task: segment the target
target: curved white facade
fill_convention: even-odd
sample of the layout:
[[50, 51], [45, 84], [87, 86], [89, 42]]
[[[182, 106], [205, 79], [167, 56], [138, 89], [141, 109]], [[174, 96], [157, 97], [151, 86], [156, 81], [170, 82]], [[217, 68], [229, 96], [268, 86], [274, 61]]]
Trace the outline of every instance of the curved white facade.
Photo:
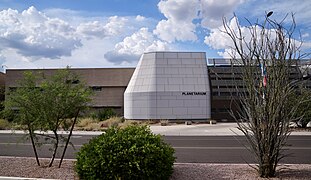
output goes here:
[[185, 120], [189, 119], [196, 120], [209, 119], [211, 115], [210, 87], [205, 53], [197, 52], [153, 52], [143, 54], [133, 74], [124, 94], [124, 117], [128, 119], [180, 119]]

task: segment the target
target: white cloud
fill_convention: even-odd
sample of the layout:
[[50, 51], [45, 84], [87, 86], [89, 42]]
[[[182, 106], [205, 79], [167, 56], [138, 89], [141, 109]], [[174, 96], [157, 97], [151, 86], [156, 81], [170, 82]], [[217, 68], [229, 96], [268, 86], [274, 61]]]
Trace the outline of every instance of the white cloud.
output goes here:
[[102, 38], [106, 37], [108, 33], [106, 29], [105, 29], [103, 24], [102, 24], [98, 21], [95, 21], [91, 22], [81, 23], [77, 28], [77, 32], [81, 34], [82, 35], [87, 38], [91, 38], [95, 37]]
[[[225, 33], [224, 32], [225, 30], [223, 26], [219, 27], [211, 30], [210, 35], [206, 36], [205, 37], [204, 43], [213, 48], [214, 49], [221, 50], [217, 53], [221, 56], [225, 58], [229, 58], [238, 54], [234, 51], [234, 45], [232, 39]], [[250, 45], [247, 43], [251, 41], [252, 37], [249, 27], [245, 26], [239, 25], [239, 21], [237, 17], [233, 17], [227, 24], [227, 25], [232, 31], [232, 33], [237, 35], [237, 40], [239, 36], [239, 31], [241, 32], [243, 40], [242, 46], [243, 46], [245, 52], [243, 53], [248, 53], [247, 50], [249, 47], [253, 49], [252, 44]], [[305, 51], [311, 47], [311, 43], [309, 42], [304, 42], [300, 48], [301, 51]], [[261, 28], [257, 27], [255, 35], [256, 34], [258, 35], [256, 39], [257, 43], [260, 43], [261, 39]], [[274, 40], [276, 37], [275, 29], [270, 29], [269, 38], [270, 40]], [[301, 42], [301, 41], [298, 40], [293, 38], [291, 43], [293, 43], [298, 47], [300, 46]], [[240, 29], [238, 29], [239, 27], [240, 26]]]
[[31, 7], [21, 13], [15, 10], [10, 9], [1, 11], [0, 14], [0, 50], [7, 48], [11, 48], [16, 50], [20, 54], [24, 56], [33, 57], [40, 57], [59, 58], [62, 56], [71, 56], [71, 51], [81, 46], [80, 40], [75, 36], [75, 30], [67, 23], [59, 19], [55, 18], [49, 18], [42, 13], [38, 11], [33, 7]]
[[302, 33], [302, 38], [307, 38], [311, 35], [308, 33], [304, 33], [303, 35]]
[[158, 39], [150, 32], [149, 32], [148, 28], [141, 28], [141, 29], [130, 36], [126, 37], [123, 41], [116, 44], [114, 50], [109, 52], [105, 54], [105, 58], [112, 62], [120, 64], [126, 62], [137, 62], [140, 55], [145, 52], [156, 51], [161, 51], [168, 50], [169, 48], [168, 44]]
[[104, 38], [108, 36], [116, 36], [121, 34], [125, 31], [128, 20], [128, 19], [124, 17], [112, 16], [113, 17], [109, 17], [107, 22], [105, 24], [99, 21], [95, 21], [83, 23], [79, 24], [77, 28], [77, 32], [81, 34], [83, 36], [87, 38]]
[[143, 21], [147, 19], [143, 16], [139, 15], [137, 15], [135, 19], [137, 21]]
[[[163, 40], [170, 42], [179, 41], [194, 41], [198, 39], [196, 33], [196, 29], [198, 25], [200, 25], [205, 28], [212, 29], [220, 26], [222, 22], [222, 17], [233, 13], [237, 6], [243, 3], [244, 0], [183, 0], [161, 0], [158, 5], [159, 9], [167, 19], [159, 22], [154, 32], [157, 35]], [[201, 23], [194, 24], [194, 20], [201, 20]]]
[[178, 22], [189, 21], [191, 22], [195, 17], [196, 19], [198, 8], [198, 0], [169, 0], [163, 1], [163, 0], [158, 3], [158, 7], [159, 9], [167, 19], [173, 19], [171, 20]]
[[141, 28], [141, 29], [130, 36], [125, 38], [121, 43], [116, 44], [115, 48], [118, 53], [123, 54], [134, 54], [139, 55], [143, 53], [143, 52], [150, 51], [163, 50], [167, 49], [166, 45], [167, 44], [161, 41], [157, 40], [156, 40], [152, 33], [148, 32], [148, 28]]
[[197, 35], [196, 37], [195, 31], [196, 25], [191, 22], [197, 18], [198, 8], [198, 0], [169, 0], [165, 1], [160, 1], [158, 5], [159, 9], [168, 20], [161, 20], [158, 24], [154, 32], [157, 35], [163, 40], [170, 42], [174, 42], [175, 40], [182, 41], [193, 41], [197, 40]]
[[307, 58], [311, 58], [311, 54], [310, 56], [311, 50], [311, 42], [309, 41], [307, 42], [303, 42], [301, 48], [301, 49], [303, 52], [301, 53], [307, 53], [308, 54]]
[[109, 17], [108, 23], [105, 25], [105, 29], [106, 29], [109, 35], [118, 35], [124, 32], [126, 27], [127, 26], [129, 25], [128, 21], [129, 21], [128, 19], [124, 17], [112, 16], [113, 17]]
[[7, 66], [3, 64], [5, 63], [6, 59], [1, 53], [0, 55], [0, 71], [3, 72], [5, 68], [6, 70]]
[[86, 67], [113, 67], [114, 65], [113, 63], [106, 60], [104, 55], [109, 49], [113, 49], [115, 41], [111, 43], [111, 39], [105, 39], [94, 38], [90, 39], [84, 39], [80, 42], [84, 45], [79, 48], [72, 51], [72, 56], [64, 56], [59, 59], [55, 59], [51, 60], [50, 58], [44, 58], [44, 57], [36, 59], [35, 62], [31, 57], [22, 56], [18, 54], [12, 49], [7, 49], [2, 51], [3, 56], [6, 57], [5, 65], [9, 68], [15, 68], [13, 69], [24, 68], [56, 68], [69, 66], [77, 68]]
[[[149, 27], [156, 24], [154, 19], [141, 16], [127, 16], [123, 17], [117, 16], [99, 16], [85, 15], [85, 12], [80, 12], [64, 9], [56, 9], [44, 10], [44, 12], [38, 11], [35, 7], [31, 7], [21, 12], [10, 9], [0, 11], [0, 44], [1, 64], [5, 64], [9, 68], [36, 68], [63, 67], [67, 65], [75, 67], [112, 67], [116, 64], [121, 65], [133, 66], [135, 62], [131, 63], [124, 63], [109, 61], [104, 57], [106, 53], [115, 49], [115, 45], [119, 43], [126, 37], [131, 35], [142, 27]], [[141, 40], [146, 37], [146, 41], [150, 40], [146, 48], [142, 43], [135, 48], [156, 49], [165, 44], [161, 45], [160, 41], [156, 40], [152, 33], [148, 32], [145, 37], [141, 34]], [[130, 42], [124, 40], [125, 44]]]
[[[208, 45], [214, 49], [224, 49], [228, 48], [233, 47], [233, 45], [232, 41], [229, 36], [224, 33], [224, 27], [222, 26], [219, 27], [214, 29], [211, 29], [210, 35], [206, 36], [205, 37], [204, 43]], [[235, 33], [236, 31], [237, 33], [238, 28], [237, 24], [238, 20], [237, 18], [232, 18], [228, 23], [229, 28], [233, 29]], [[246, 34], [248, 34], [247, 28], [245, 27], [241, 27], [241, 31]]]
[[[207, 36], [205, 36], [204, 43], [213, 48], [214, 49], [220, 50], [217, 54], [225, 58], [230, 58], [237, 55], [235, 51], [234, 52], [235, 47], [234, 46], [233, 41], [225, 32], [225, 30], [223, 26], [219, 27], [211, 30], [210, 34]], [[228, 28], [232, 30], [232, 33], [237, 35], [237, 40], [239, 36], [240, 31], [244, 42], [243, 41], [242, 45], [243, 47], [246, 52], [244, 53], [247, 53], [247, 47], [245, 42], [250, 42], [252, 37], [252, 35], [250, 32], [249, 27], [240, 25], [237, 17], [233, 17], [232, 19], [227, 22], [227, 24]], [[270, 34], [271, 38], [269, 39], [274, 39], [276, 34], [272, 33]], [[256, 28], [257, 34], [259, 35], [260, 33], [260, 28]], [[257, 37], [257, 42], [259, 42], [261, 38], [260, 36]], [[273, 32], [273, 29], [271, 29], [271, 32]]]
[[201, 0], [201, 16], [202, 20], [201, 24], [202, 26], [210, 29], [219, 27], [222, 23], [222, 18], [232, 14], [238, 6], [244, 2], [244, 0]]
[[154, 30], [154, 33], [159, 36], [159, 38], [168, 42], [174, 42], [175, 40], [180, 41], [193, 41], [197, 40], [197, 37], [195, 33], [195, 25], [191, 23], [183, 22], [177, 23], [172, 20], [168, 19], [170, 20], [161, 20], [158, 24], [156, 30]]

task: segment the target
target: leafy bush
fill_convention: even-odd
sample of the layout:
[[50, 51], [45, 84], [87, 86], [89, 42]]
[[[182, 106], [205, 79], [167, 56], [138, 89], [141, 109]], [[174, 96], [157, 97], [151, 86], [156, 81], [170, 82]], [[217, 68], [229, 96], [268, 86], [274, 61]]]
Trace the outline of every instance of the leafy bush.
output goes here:
[[162, 140], [160, 135], [154, 135], [147, 126], [130, 126], [123, 129], [113, 127], [110, 128], [103, 134], [90, 140], [89, 144], [85, 144], [77, 154], [77, 161], [75, 165], [75, 169], [81, 179], [159, 179], [169, 179], [173, 171], [173, 164], [175, 160], [173, 148]]
[[90, 118], [92, 118], [94, 120], [98, 120], [98, 113], [95, 111], [94, 111], [89, 114]]
[[3, 130], [10, 129], [10, 125], [11, 126], [9, 122], [8, 121], [4, 119], [0, 119], [0, 130]]
[[116, 112], [112, 109], [110, 108], [106, 108], [106, 109], [98, 111], [97, 113], [92, 113], [91, 115], [92, 119], [97, 119], [101, 121], [103, 121], [113, 117], [116, 116]]

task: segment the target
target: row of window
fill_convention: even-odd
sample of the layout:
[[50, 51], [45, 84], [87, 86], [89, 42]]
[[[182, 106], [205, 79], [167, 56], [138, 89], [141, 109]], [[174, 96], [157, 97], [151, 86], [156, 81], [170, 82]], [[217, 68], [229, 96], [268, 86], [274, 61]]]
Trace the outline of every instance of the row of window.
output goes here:
[[[213, 75], [221, 76], [224, 75], [231, 75], [235, 76], [239, 75], [242, 76], [243, 74], [239, 72], [233, 72], [228, 71], [224, 72], [212, 72], [208, 73], [212, 76]], [[289, 75], [292, 76], [297, 76], [300, 74], [296, 72], [290, 72]], [[257, 74], [261, 75], [259, 74], [262, 72], [257, 72], [259, 73], [254, 73], [254, 75]]]
[[242, 78], [240, 77], [210, 77], [211, 80], [242, 80]]
[[91, 86], [90, 88], [94, 91], [102, 91], [103, 87], [101, 86]]
[[226, 113], [230, 112], [230, 108], [211, 108], [211, 112], [214, 113], [218, 112], [219, 113]]
[[238, 89], [236, 88], [241, 89], [245, 87], [243, 86], [233, 86], [227, 85], [229, 86], [225, 85], [227, 86], [212, 86], [212, 89], [217, 89], [221, 88], [230, 89]]
[[[102, 91], [103, 87], [104, 86], [91, 86], [90, 88], [94, 91]], [[9, 87], [9, 91], [12, 92], [16, 91], [17, 87]]]
[[233, 96], [247, 96], [248, 93], [246, 92], [212, 92], [212, 96], [225, 96], [227, 97], [230, 96], [228, 97]]

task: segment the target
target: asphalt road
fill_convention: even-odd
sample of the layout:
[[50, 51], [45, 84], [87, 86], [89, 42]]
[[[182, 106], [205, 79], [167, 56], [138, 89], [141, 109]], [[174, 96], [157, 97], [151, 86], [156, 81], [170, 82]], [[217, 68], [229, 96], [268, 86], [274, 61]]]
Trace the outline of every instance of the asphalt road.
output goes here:
[[[247, 144], [243, 136], [170, 136], [165, 136], [164, 139], [175, 148], [176, 152], [177, 162], [184, 163], [255, 163], [255, 162], [250, 153], [243, 144]], [[290, 136], [289, 139], [286, 153], [292, 154], [288, 157], [280, 162], [294, 164], [311, 164], [311, 136]], [[17, 134], [0, 134], [0, 156], [34, 157], [31, 144], [29, 140], [23, 141], [21, 140], [23, 135]], [[76, 148], [68, 147], [65, 158], [70, 159], [74, 158], [76, 153], [81, 146], [89, 141], [94, 136], [80, 136], [76, 135], [72, 137], [72, 141]], [[51, 156], [51, 152], [48, 150], [51, 146], [49, 143], [40, 147], [39, 156], [43, 158], [47, 158]], [[58, 158], [60, 157], [62, 151], [59, 151]]]

